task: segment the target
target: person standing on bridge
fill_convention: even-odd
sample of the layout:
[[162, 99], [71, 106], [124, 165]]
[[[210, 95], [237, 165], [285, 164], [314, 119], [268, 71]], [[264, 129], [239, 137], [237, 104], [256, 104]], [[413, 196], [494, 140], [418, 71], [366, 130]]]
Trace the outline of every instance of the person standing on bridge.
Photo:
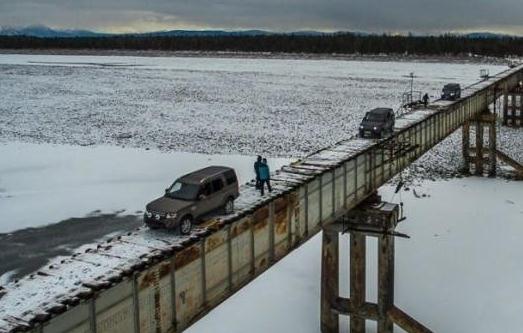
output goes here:
[[268, 188], [269, 192], [273, 192], [270, 183], [270, 170], [267, 161], [264, 157], [259, 167], [260, 188], [262, 197], [264, 194], [264, 189], [266, 183]]
[[260, 189], [260, 174], [259, 170], [260, 166], [262, 163], [262, 156], [258, 155], [257, 158], [256, 162], [254, 164], [254, 169], [256, 178], [256, 186], [255, 184], [256, 189]]
[[428, 93], [425, 93], [422, 99], [423, 101], [424, 106], [427, 107], [429, 99]]

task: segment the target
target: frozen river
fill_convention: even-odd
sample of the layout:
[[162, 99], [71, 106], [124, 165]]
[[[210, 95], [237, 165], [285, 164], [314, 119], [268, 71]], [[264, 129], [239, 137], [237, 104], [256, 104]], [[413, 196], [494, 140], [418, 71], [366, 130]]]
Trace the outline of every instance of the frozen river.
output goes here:
[[[236, 169], [240, 182], [246, 182], [253, 178], [253, 166], [255, 155], [248, 156], [236, 155], [211, 155], [191, 153], [169, 152], [130, 148], [125, 149], [108, 146], [84, 147], [60, 145], [13, 143], [0, 144], [0, 233], [59, 222], [68, 218], [102, 214], [142, 214], [146, 203], [163, 194], [165, 188], [171, 185], [175, 179], [194, 170], [211, 165], [226, 165]], [[289, 159], [279, 158], [273, 159], [269, 158], [269, 163], [274, 170], [288, 163]]]
[[414, 88], [438, 98], [442, 87], [447, 82], [458, 82], [465, 86], [478, 80], [480, 68], [488, 68], [492, 74], [503, 70], [502, 66], [471, 64], [321, 60], [246, 59], [163, 57], [22, 55], [0, 55], [0, 94], [3, 98], [0, 107], [0, 140], [20, 140], [28, 142], [88, 145], [109, 144], [166, 150], [217, 154], [226, 153], [251, 155], [251, 151], [259, 151], [271, 156], [297, 157], [329, 145], [355, 133], [359, 122], [366, 111], [377, 106], [400, 107], [402, 94], [409, 89], [409, 73], [414, 72], [416, 76]]
[[[378, 106], [397, 107], [409, 83], [408, 73], [415, 72], [415, 88], [437, 97], [443, 83], [456, 82], [466, 85], [477, 81], [480, 68], [488, 68], [492, 74], [504, 69], [499, 66], [412, 62], [371, 62], [361, 61], [147, 57], [26, 55], [0, 55], [0, 244], [0, 286], [18, 275], [33, 271], [55, 256], [66, 255], [82, 244], [136, 227], [145, 203], [162, 194], [163, 189], [181, 174], [212, 164], [230, 165], [236, 169], [242, 183], [252, 178], [252, 161], [256, 154], [267, 155], [273, 170], [297, 157], [352, 135], [365, 111]], [[522, 326], [520, 295], [523, 272], [520, 266], [519, 236], [523, 230], [523, 188], [520, 183], [491, 179], [468, 178], [443, 182], [422, 182], [413, 190], [394, 196], [390, 187], [382, 189], [385, 200], [404, 201], [408, 218], [398, 230], [411, 236], [411, 240], [399, 240], [397, 246], [397, 304], [436, 332], [515, 332]], [[320, 240], [316, 237], [232, 297], [188, 331], [193, 332], [318, 332]], [[410, 171], [431, 176], [435, 170], [454, 173], [460, 163], [460, 136], [456, 133], [422, 158]], [[498, 141], [507, 153], [521, 161], [523, 157], [522, 131], [501, 128]], [[369, 299], [375, 298], [376, 289], [368, 288]], [[369, 247], [369, 256], [375, 256], [374, 247]], [[368, 275], [375, 270], [375, 258]]]
[[[414, 90], [429, 93], [433, 99], [439, 97], [442, 86], [449, 82], [457, 82], [464, 86], [478, 81], [480, 68], [496, 73], [505, 68], [497, 65], [444, 63], [440, 62], [390, 62], [368, 61], [170, 57], [22, 55], [0, 55], [0, 141], [19, 141], [35, 143], [53, 143], [75, 145], [107, 145], [199, 153], [252, 155], [256, 153], [291, 158], [300, 157], [355, 134], [358, 124], [366, 111], [379, 106], [399, 108], [403, 93], [410, 89], [409, 73], [415, 73]], [[456, 133], [418, 163], [423, 169], [414, 169], [424, 176], [453, 174], [460, 164], [460, 134]], [[515, 159], [523, 159], [523, 142], [520, 132], [501, 129], [499, 143]]]

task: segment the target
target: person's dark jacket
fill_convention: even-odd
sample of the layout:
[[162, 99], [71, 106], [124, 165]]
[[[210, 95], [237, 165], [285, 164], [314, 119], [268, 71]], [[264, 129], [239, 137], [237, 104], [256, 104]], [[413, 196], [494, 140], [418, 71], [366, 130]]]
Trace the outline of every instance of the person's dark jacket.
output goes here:
[[260, 167], [263, 163], [261, 161], [257, 161], [254, 163], [254, 167], [255, 173], [257, 178], [259, 178], [260, 171], [259, 170]]
[[261, 163], [259, 167], [259, 176], [260, 180], [269, 180], [270, 178], [270, 172], [269, 167], [267, 164]]

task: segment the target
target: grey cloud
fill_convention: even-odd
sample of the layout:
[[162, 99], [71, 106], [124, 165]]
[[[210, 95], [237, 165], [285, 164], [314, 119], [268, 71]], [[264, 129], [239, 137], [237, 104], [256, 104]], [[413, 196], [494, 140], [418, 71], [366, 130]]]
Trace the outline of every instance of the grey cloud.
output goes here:
[[215, 1], [205, 0], [0, 0], [0, 25], [18, 25], [43, 24], [60, 28], [85, 28], [99, 30], [152, 30], [160, 28], [200, 28], [243, 29], [257, 28], [278, 31], [287, 31], [308, 29], [327, 30], [357, 30], [377, 32], [434, 32], [464, 30], [492, 30], [523, 34], [523, 23], [520, 17], [523, 12], [523, 0], [438, 0], [315, 0], [219, 0]]

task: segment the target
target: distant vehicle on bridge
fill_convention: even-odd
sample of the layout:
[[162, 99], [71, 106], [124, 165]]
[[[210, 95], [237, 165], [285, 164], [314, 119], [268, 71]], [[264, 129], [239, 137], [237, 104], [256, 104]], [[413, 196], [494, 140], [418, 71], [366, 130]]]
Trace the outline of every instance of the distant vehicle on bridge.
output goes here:
[[393, 130], [395, 121], [395, 117], [393, 109], [389, 108], [376, 108], [368, 112], [367, 112], [361, 123], [359, 127], [359, 136], [363, 138], [382, 138], [393, 133]]
[[232, 213], [234, 209], [234, 201], [239, 195], [239, 186], [237, 177], [234, 169], [228, 167], [218, 166], [211, 166], [193, 172], [183, 176], [176, 180], [169, 188], [165, 189], [165, 195], [147, 204], [144, 216], [144, 223], [153, 229], [160, 228], [179, 229], [180, 233], [185, 235], [190, 233], [194, 224], [200, 217], [213, 211], [222, 208], [226, 214]]
[[443, 87], [442, 92], [441, 98], [444, 100], [455, 100], [461, 98], [461, 89], [460, 84], [456, 83], [450, 83], [448, 84], [447, 84]]

